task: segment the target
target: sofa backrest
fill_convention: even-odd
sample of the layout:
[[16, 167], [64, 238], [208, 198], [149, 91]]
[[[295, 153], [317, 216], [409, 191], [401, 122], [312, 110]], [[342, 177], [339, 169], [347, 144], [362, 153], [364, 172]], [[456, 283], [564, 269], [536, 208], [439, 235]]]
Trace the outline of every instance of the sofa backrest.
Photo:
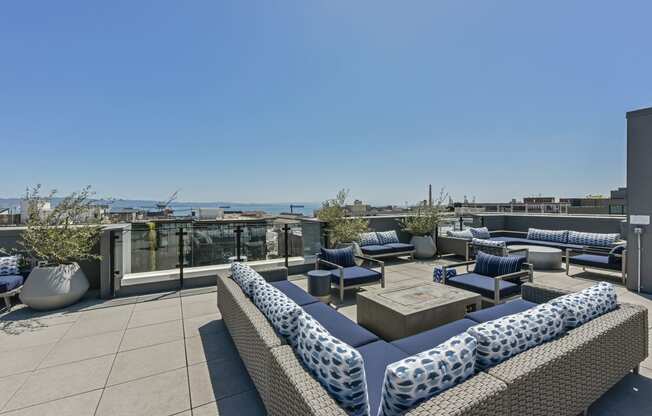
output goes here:
[[585, 232], [569, 231], [568, 236], [568, 243], [585, 246], [606, 247], [612, 247], [619, 239], [621, 234], [615, 233], [606, 234], [602, 233], [591, 233]]

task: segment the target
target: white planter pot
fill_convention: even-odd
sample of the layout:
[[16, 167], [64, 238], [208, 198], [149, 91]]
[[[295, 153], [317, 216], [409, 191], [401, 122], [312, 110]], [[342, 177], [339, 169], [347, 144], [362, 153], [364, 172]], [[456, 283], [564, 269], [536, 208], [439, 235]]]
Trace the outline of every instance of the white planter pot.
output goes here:
[[426, 259], [433, 258], [436, 253], [436, 246], [434, 241], [431, 236], [413, 236], [411, 240], [411, 244], [415, 246], [415, 258]]
[[20, 295], [21, 302], [34, 309], [41, 310], [48, 310], [61, 308], [76, 303], [87, 291], [89, 287], [89, 283], [85, 275], [80, 267], [76, 262], [68, 265], [62, 265], [51, 267], [38, 267], [34, 268], [26, 280]]

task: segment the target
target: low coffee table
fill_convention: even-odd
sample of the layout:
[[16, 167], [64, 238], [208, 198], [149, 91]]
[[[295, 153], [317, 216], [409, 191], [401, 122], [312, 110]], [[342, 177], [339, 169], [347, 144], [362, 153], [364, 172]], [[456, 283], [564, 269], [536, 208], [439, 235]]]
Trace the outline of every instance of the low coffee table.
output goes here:
[[357, 319], [359, 324], [368, 329], [387, 341], [391, 341], [422, 332], [454, 321], [463, 318], [467, 312], [479, 310], [481, 306], [481, 295], [472, 292], [437, 283], [424, 282], [417, 284], [406, 285], [376, 290], [369, 290], [357, 293]]
[[534, 270], [545, 270], [562, 269], [562, 250], [556, 248], [550, 247], [531, 245], [510, 245], [508, 247], [510, 251], [523, 250], [528, 250], [527, 262], [533, 265]]

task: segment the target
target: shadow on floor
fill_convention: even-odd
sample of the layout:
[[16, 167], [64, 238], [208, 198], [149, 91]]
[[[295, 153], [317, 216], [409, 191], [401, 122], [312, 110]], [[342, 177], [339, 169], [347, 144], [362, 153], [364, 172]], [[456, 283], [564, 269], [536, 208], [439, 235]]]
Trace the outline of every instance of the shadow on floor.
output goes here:
[[649, 376], [649, 371], [646, 375], [641, 374], [637, 375], [631, 374], [625, 377], [592, 405], [589, 411], [589, 415], [594, 416], [613, 416], [626, 414], [635, 415], [648, 415], [652, 414], [652, 380]]
[[213, 397], [215, 399], [220, 416], [257, 416], [266, 415], [265, 408], [251, 379], [240, 357], [237, 349], [222, 319], [216, 319], [199, 328], [203, 351], [207, 361], [206, 365], [208, 369]]

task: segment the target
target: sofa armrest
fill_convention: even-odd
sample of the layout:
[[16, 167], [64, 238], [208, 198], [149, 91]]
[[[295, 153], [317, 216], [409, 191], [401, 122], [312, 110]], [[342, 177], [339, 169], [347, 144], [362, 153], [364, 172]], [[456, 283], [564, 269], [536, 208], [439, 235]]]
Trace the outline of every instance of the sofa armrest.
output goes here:
[[376, 267], [380, 267], [384, 266], [384, 262], [380, 260], [374, 258], [361, 255], [355, 255], [354, 257], [358, 259], [364, 260], [370, 263], [375, 263], [379, 266]]
[[315, 261], [316, 269], [319, 269], [319, 265], [322, 264], [332, 267], [332, 268], [343, 269], [343, 267], [334, 263], [330, 262], [320, 258], [321, 257], [317, 256]]
[[553, 299], [573, 292], [564, 290], [533, 283], [526, 283], [521, 286], [521, 290], [522, 298], [525, 300], [536, 303], [544, 303]]
[[274, 394], [269, 396], [268, 400], [265, 404], [269, 415], [310, 416], [347, 416], [345, 412], [301, 363], [290, 346], [286, 345], [271, 350], [272, 357], [270, 365], [269, 382], [274, 388]]
[[487, 415], [496, 416], [509, 414], [505, 396], [508, 386], [500, 380], [481, 371], [462, 383], [444, 391], [405, 413], [405, 416], [424, 416], [431, 415], [454, 416], [483, 416]]

